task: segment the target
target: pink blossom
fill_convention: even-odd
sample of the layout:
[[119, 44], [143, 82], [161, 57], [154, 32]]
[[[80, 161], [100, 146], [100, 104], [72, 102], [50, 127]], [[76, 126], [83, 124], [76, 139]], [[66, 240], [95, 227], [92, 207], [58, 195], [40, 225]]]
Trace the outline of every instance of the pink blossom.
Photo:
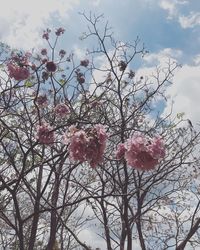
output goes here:
[[98, 164], [102, 162], [105, 149], [106, 145], [107, 135], [104, 126], [100, 124], [96, 124], [93, 128], [89, 128], [85, 130], [78, 130], [75, 128], [70, 129], [70, 134], [65, 136], [65, 143], [68, 144], [69, 142], [69, 150], [70, 158], [73, 160], [82, 162], [86, 161], [91, 165], [89, 166], [94, 167]]
[[88, 138], [86, 150], [86, 160], [89, 162], [90, 166], [94, 167], [102, 160], [100, 155], [99, 153], [100, 149], [98, 141], [98, 139], [92, 136]]
[[153, 158], [157, 159], [162, 158], [165, 156], [165, 149], [164, 142], [161, 137], [158, 137], [154, 138], [151, 142], [151, 143], [148, 147], [149, 151]]
[[48, 100], [46, 95], [39, 95], [36, 99], [37, 104], [41, 107], [46, 107], [48, 104]]
[[128, 139], [126, 143], [126, 149], [128, 150], [141, 151], [145, 151], [146, 149], [147, 140], [145, 136], [141, 134], [135, 134], [132, 138]]
[[69, 144], [72, 136], [76, 133], [75, 132], [79, 131], [79, 129], [77, 129], [75, 125], [71, 125], [68, 130], [68, 132], [63, 135], [63, 143], [65, 144]]
[[59, 104], [55, 107], [54, 111], [56, 115], [62, 118], [69, 114], [70, 113], [70, 109], [69, 108], [66, 104], [62, 103], [60, 104]]
[[27, 79], [30, 75], [29, 69], [26, 67], [17, 66], [17, 65], [11, 62], [10, 61], [7, 65], [9, 73], [9, 75], [12, 79], [13, 78], [18, 81]]
[[142, 170], [150, 170], [155, 168], [161, 158], [163, 158], [165, 154], [165, 148], [163, 140], [159, 137], [155, 138], [152, 139], [144, 135], [140, 134], [135, 134], [134, 136], [130, 138], [123, 144], [119, 144], [117, 149], [116, 156], [117, 159], [121, 159], [124, 155], [124, 157], [127, 162], [127, 164], [137, 169]]
[[87, 136], [85, 132], [86, 131], [80, 130], [76, 132], [75, 132], [71, 138], [70, 137], [69, 154], [71, 159], [77, 161], [84, 162], [86, 159], [86, 151], [88, 140], [87, 141]]
[[132, 164], [134, 164], [136, 169], [143, 170], [149, 170], [154, 169], [157, 164], [158, 164], [158, 160], [153, 158], [150, 154], [149, 152], [145, 151], [140, 151], [142, 152], [138, 152], [135, 158], [136, 159], [131, 162], [128, 161], [131, 159], [128, 154], [128, 152], [126, 156], [127, 160], [127, 163], [131, 165]]
[[13, 54], [11, 58], [7, 64], [7, 67], [9, 72], [9, 76], [12, 78], [13, 78], [18, 81], [27, 79], [30, 75], [29, 69], [28, 68], [29, 64], [28, 60], [29, 54], [21, 55], [16, 54], [18, 55]]
[[149, 152], [145, 151], [135, 151], [127, 150], [125, 154], [125, 158], [127, 162], [127, 164], [137, 169], [142, 170], [149, 170], [154, 169], [154, 167], [158, 164], [158, 160], [153, 158], [150, 154]]
[[105, 129], [103, 125], [99, 124], [97, 124], [91, 132], [91, 137], [89, 137], [89, 141], [87, 149], [87, 159], [91, 166], [92, 167], [94, 167], [103, 161], [103, 156], [106, 146], [107, 135]]
[[12, 58], [11, 56], [10, 61], [12, 61], [12, 62], [17, 64], [19, 66], [28, 66], [29, 64], [28, 60], [31, 55], [29, 52], [26, 52], [25, 55], [24, 55], [20, 53], [17, 54], [13, 53], [12, 54]]
[[147, 142], [145, 137], [139, 134], [136, 135], [126, 141], [125, 146], [126, 150], [125, 154], [125, 158], [128, 164], [129, 165], [136, 168], [140, 168], [139, 169], [143, 167], [143, 165], [146, 165], [145, 162], [146, 164], [145, 160], [148, 159], [147, 155], [145, 154], [146, 150], [146, 144]]
[[54, 136], [54, 131], [52, 131], [52, 127], [47, 124], [48, 123], [43, 123], [43, 124], [38, 126], [37, 129], [37, 135], [36, 137], [40, 143], [45, 144], [53, 144], [55, 139]]

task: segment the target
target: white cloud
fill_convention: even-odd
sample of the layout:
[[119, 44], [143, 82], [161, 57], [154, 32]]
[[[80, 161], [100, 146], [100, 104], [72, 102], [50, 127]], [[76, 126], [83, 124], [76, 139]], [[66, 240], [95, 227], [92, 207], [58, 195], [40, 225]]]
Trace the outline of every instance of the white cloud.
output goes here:
[[16, 1], [8, 0], [6, 1], [0, 0], [1, 7], [1, 11], [0, 22], [1, 23], [0, 30], [0, 37], [3, 42], [5, 42], [14, 47], [28, 49], [32, 48], [41, 43], [40, 39], [40, 35], [42, 30], [47, 28], [49, 24], [54, 18], [58, 21], [62, 18], [66, 18], [69, 10], [71, 10], [75, 5], [79, 4], [80, 0], [58, 0], [60, 1], [52, 0], [43, 0], [41, 1], [37, 0], [33, 1], [27, 0], [20, 0]]
[[151, 53], [144, 56], [144, 61], [148, 64], [153, 65], [164, 64], [171, 59], [174, 61], [177, 61], [182, 55], [183, 54], [181, 50], [168, 48], [166, 48], [156, 53]]
[[171, 2], [167, 0], [162, 0], [160, 3], [160, 7], [168, 12], [168, 18], [169, 18], [171, 19], [176, 13], [177, 12], [175, 2]]
[[175, 1], [169, 0], [162, 0], [159, 2], [159, 6], [168, 13], [167, 19], [173, 19], [177, 21], [183, 29], [192, 28], [193, 28], [196, 26], [200, 25], [200, 12], [190, 11], [189, 14], [182, 14], [182, 12], [180, 8], [183, 4], [184, 5], [188, 4], [189, 7], [193, 7], [192, 6], [191, 2], [184, 0], [173, 0]]
[[189, 3], [188, 1], [184, 0], [161, 0], [159, 4], [160, 7], [168, 12], [168, 18], [171, 19], [176, 16], [177, 16], [179, 12], [178, 7], [180, 5], [184, 5]]
[[197, 13], [191, 12], [188, 16], [183, 16], [182, 14], [179, 18], [179, 22], [182, 28], [186, 29], [187, 28], [192, 28], [198, 25], [200, 25], [200, 12], [195, 12]]
[[95, 6], [99, 6], [99, 5], [101, 1], [102, 0], [90, 0], [93, 5]]
[[[194, 57], [193, 64], [189, 65], [190, 64], [185, 64], [180, 68], [174, 72], [174, 76], [172, 80], [173, 84], [167, 87], [166, 94], [169, 98], [167, 105], [163, 113], [163, 115], [169, 114], [171, 110], [171, 105], [173, 101], [173, 116], [176, 117], [176, 114], [183, 112], [185, 113], [185, 119], [190, 119], [194, 125], [200, 124], [200, 108], [199, 104], [200, 92], [200, 54], [198, 54]], [[151, 77], [156, 72], [153, 66], [157, 66], [162, 69], [164, 69], [169, 58], [171, 62], [175, 61], [176, 62], [180, 60], [183, 54], [182, 50], [175, 50], [170, 48], [166, 48], [156, 53], [154, 53], [144, 56], [145, 63], [144, 67], [140, 68], [137, 73], [142, 75]]]
[[79, 237], [81, 241], [86, 243], [86, 244], [95, 248], [105, 249], [106, 247], [105, 240], [101, 239], [97, 235], [93, 230], [89, 229], [85, 229], [83, 230], [79, 233]]
[[87, 49], [82, 49], [80, 48], [76, 45], [75, 44], [73, 51], [73, 52], [77, 59], [82, 60], [88, 57], [87, 56], [86, 53], [87, 55], [86, 50]]
[[[187, 119], [188, 117], [191, 121], [192, 119], [193, 124], [199, 123], [200, 119], [200, 115], [199, 117], [200, 111], [199, 101], [200, 85], [200, 65], [194, 66], [188, 65], [184, 65], [175, 75], [173, 81], [173, 85], [171, 85], [167, 91], [167, 95], [169, 95], [174, 102], [173, 111], [174, 115], [181, 112], [185, 112], [186, 116]], [[164, 113], [168, 113], [169, 112], [171, 107], [169, 102], [164, 112]]]
[[195, 65], [200, 65], [200, 54], [198, 54], [194, 57], [193, 61]]

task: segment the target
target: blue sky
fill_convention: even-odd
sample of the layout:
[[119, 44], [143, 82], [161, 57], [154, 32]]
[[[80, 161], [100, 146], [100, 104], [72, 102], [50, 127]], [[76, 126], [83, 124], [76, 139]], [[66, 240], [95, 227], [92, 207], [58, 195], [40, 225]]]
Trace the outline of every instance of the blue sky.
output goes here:
[[[192, 1], [161, 0], [156, 1], [152, 0], [126, 0], [122, 1], [114, 0], [101, 0], [99, 1], [81, 1], [82, 3], [76, 5], [70, 13], [70, 19], [62, 23], [68, 27], [71, 35], [72, 33], [73, 35], [70, 40], [73, 44], [78, 37], [81, 31], [85, 30], [85, 24], [83, 21], [82, 17], [77, 14], [80, 11], [85, 11], [87, 14], [90, 10], [94, 13], [99, 14], [103, 13], [105, 17], [113, 28], [116, 37], [120, 40], [131, 42], [135, 39], [137, 35], [140, 37], [149, 51], [154, 53], [166, 48], [178, 49], [183, 51], [182, 62], [191, 62], [193, 57], [199, 52], [200, 44], [200, 40], [197, 36], [200, 30], [200, 2], [196, 0]], [[195, 17], [197, 16], [195, 20], [190, 20]]]
[[125, 0], [121, 1], [117, 0], [49, 0], [38, 1], [20, 0], [16, 1], [10, 0], [5, 1], [0, 0], [2, 10], [0, 19], [1, 23], [0, 28], [0, 39], [4, 40], [14, 46], [22, 47], [28, 49], [36, 44], [40, 44], [39, 40], [39, 36], [44, 28], [49, 27], [65, 26], [66, 30], [66, 35], [65, 46], [72, 48], [74, 44], [79, 44], [78, 38], [83, 30], [85, 30], [86, 24], [78, 13], [84, 11], [87, 13], [91, 11], [96, 14], [103, 14], [113, 28], [116, 37], [120, 40], [132, 42], [138, 35], [145, 44], [147, 48], [150, 52], [156, 53], [163, 49], [168, 48], [183, 50], [182, 62], [191, 62], [193, 57], [200, 53], [200, 35], [198, 36], [200, 29], [200, 2], [197, 0]]
[[22, 0], [14, 1], [10, 0], [6, 1], [0, 0], [2, 10], [0, 19], [1, 23], [0, 28], [0, 39], [5, 41], [14, 46], [23, 47], [27, 49], [34, 46], [36, 44], [40, 44], [39, 39], [39, 35], [44, 28], [51, 27], [63, 26], [67, 29], [65, 42], [66, 46], [73, 47], [74, 44], [78, 44], [78, 38], [85, 29], [86, 24], [78, 13], [84, 11], [87, 13], [91, 11], [96, 14], [104, 14], [106, 19], [114, 29], [115, 36], [120, 40], [132, 42], [138, 35], [145, 44], [148, 50], [154, 53], [166, 48], [179, 49], [183, 51], [182, 62], [191, 62], [193, 57], [199, 53], [200, 43], [200, 36], [198, 37], [200, 29], [200, 2], [197, 0], [125, 0], [121, 1], [117, 0], [51, 0], [36, 1]]

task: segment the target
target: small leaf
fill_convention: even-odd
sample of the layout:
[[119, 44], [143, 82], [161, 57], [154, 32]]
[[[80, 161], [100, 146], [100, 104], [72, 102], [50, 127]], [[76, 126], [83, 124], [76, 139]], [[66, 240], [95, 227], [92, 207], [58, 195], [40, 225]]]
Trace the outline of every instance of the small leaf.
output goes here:
[[59, 81], [61, 85], [63, 85], [67, 82], [63, 79], [60, 79]]
[[31, 87], [33, 86], [32, 81], [31, 83], [28, 79], [25, 83], [25, 87], [28, 87], [26, 88]]

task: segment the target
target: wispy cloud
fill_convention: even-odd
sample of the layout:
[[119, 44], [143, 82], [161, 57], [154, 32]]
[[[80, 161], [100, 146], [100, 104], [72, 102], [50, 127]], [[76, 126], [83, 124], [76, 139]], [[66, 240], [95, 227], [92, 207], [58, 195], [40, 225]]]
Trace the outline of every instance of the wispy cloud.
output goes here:
[[8, 0], [6, 1], [0, 0], [1, 10], [0, 23], [1, 21], [0, 32], [0, 37], [1, 41], [5, 42], [14, 47], [23, 48], [28, 49], [34, 47], [40, 43], [39, 34], [42, 30], [46, 28], [52, 21], [54, 19], [58, 21], [62, 18], [66, 19], [70, 10], [80, 2], [79, 0], [58, 0], [60, 1], [52, 0], [44, 0], [40, 1], [38, 0], [34, 1], [20, 0], [16, 1]]
[[160, 3], [160, 7], [168, 12], [168, 18], [170, 19], [174, 17], [177, 13], [177, 11], [176, 6], [174, 2], [171, 2], [167, 0], [162, 0]]
[[159, 4], [161, 8], [167, 11], [168, 13], [168, 18], [171, 19], [177, 16], [178, 14], [179, 16], [179, 5], [184, 5], [189, 3], [188, 1], [184, 0], [173, 0], [175, 1], [167, 0], [161, 0]]
[[166, 17], [169, 19], [173, 19], [177, 21], [183, 29], [192, 28], [193, 28], [196, 26], [200, 25], [200, 12], [191, 11], [190, 10], [188, 14], [183, 14], [180, 8], [181, 6], [185, 5], [192, 6], [191, 2], [184, 0], [173, 0], [175, 1], [167, 0], [162, 0], [159, 2], [159, 6], [164, 10], [167, 11], [168, 16]]
[[183, 53], [181, 50], [178, 49], [166, 48], [156, 53], [151, 53], [144, 56], [144, 60], [148, 65], [152, 65], [154, 66], [160, 64], [158, 65], [162, 65], [166, 63], [170, 59], [174, 61], [176, 61], [182, 57]]
[[200, 54], [198, 54], [194, 57], [193, 61], [195, 65], [200, 65]]
[[[200, 111], [199, 104], [199, 99], [200, 87], [199, 83], [200, 79], [200, 65], [195, 66], [189, 65], [185, 64], [187, 65], [183, 65], [181, 69], [176, 73], [173, 80], [173, 84], [169, 88], [168, 87], [167, 94], [170, 98], [170, 99], [174, 101], [173, 107], [173, 111], [175, 115], [180, 112], [185, 112], [186, 116], [193, 121], [194, 124], [198, 122], [199, 120], [199, 115]], [[171, 108], [171, 102], [168, 102], [168, 104], [166, 107], [165, 112], [168, 113], [168, 112]]]
[[190, 12], [190, 14], [186, 16], [183, 15], [179, 16], [179, 22], [182, 28], [186, 29], [187, 28], [193, 28], [198, 25], [200, 25], [200, 12]]

